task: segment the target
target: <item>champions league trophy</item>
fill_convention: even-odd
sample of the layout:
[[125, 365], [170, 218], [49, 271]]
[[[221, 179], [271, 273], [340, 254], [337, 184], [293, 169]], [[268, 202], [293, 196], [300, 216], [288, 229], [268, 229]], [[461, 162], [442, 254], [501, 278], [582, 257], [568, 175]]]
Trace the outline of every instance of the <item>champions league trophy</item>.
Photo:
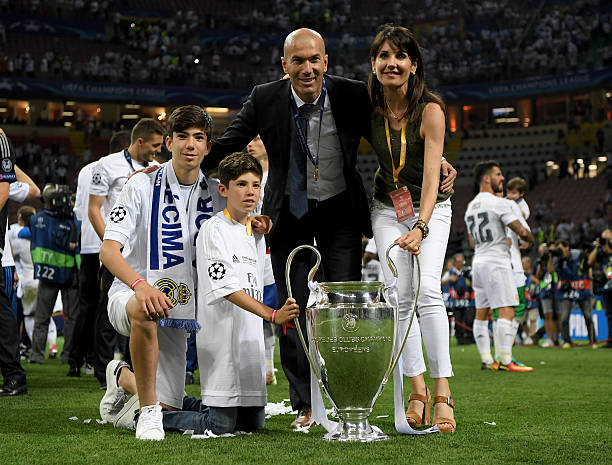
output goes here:
[[[378, 282], [314, 282], [313, 278], [320, 264], [321, 256], [317, 249], [309, 245], [299, 246], [289, 254], [285, 270], [289, 298], [292, 294], [289, 280], [291, 263], [296, 253], [303, 249], [310, 249], [317, 255], [317, 262], [308, 275], [308, 285], [311, 292], [306, 313], [307, 328], [310, 345], [309, 349], [297, 319], [294, 320], [299, 337], [319, 385], [327, 395], [340, 421], [336, 428], [323, 436], [326, 440], [370, 442], [389, 439], [387, 435], [375, 426], [370, 425], [368, 418], [377, 399], [380, 395], [398, 361], [412, 323], [413, 312], [403, 338], [398, 338], [399, 324], [397, 290], [396, 286], [397, 270], [389, 255], [390, 249], [399, 244], [393, 243], [386, 251], [387, 263], [393, 275], [391, 282], [386, 284]], [[420, 275], [420, 269], [417, 257], [413, 256], [415, 260]]]

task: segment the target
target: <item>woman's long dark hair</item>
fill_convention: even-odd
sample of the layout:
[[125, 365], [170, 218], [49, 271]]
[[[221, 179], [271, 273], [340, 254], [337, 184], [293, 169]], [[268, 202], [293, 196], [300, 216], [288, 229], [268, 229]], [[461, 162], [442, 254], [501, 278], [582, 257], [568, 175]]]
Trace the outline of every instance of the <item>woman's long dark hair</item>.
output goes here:
[[[406, 113], [410, 122], [415, 122], [419, 114], [419, 103], [424, 102], [436, 102], [445, 113], [445, 105], [440, 97], [430, 91], [426, 86], [424, 65], [420, 48], [412, 32], [406, 28], [390, 24], [385, 24], [380, 27], [378, 32], [372, 43], [370, 50], [370, 61], [375, 61], [380, 48], [385, 41], [392, 43], [400, 50], [406, 52], [412, 62], [418, 64], [415, 74], [409, 77], [407, 94], [408, 102]], [[368, 87], [370, 97], [373, 107], [385, 112], [386, 104], [382, 86], [374, 74], [370, 71]]]

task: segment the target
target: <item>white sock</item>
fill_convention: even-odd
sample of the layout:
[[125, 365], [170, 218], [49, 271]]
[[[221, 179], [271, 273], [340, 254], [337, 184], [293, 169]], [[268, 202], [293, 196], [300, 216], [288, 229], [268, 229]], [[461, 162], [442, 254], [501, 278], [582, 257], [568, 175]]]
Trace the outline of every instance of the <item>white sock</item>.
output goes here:
[[484, 320], [474, 320], [473, 329], [474, 336], [476, 343], [478, 349], [483, 363], [489, 364], [493, 364], [493, 359], [491, 354], [489, 337], [488, 326], [488, 321]]
[[496, 336], [499, 350], [500, 360], [502, 364], [507, 365], [512, 361], [512, 346], [514, 341], [515, 333], [510, 320], [499, 318], [497, 321], [495, 336]]
[[514, 319], [511, 321], [513, 333], [513, 342], [516, 341], [516, 335], [517, 335], [520, 324], [516, 319]]

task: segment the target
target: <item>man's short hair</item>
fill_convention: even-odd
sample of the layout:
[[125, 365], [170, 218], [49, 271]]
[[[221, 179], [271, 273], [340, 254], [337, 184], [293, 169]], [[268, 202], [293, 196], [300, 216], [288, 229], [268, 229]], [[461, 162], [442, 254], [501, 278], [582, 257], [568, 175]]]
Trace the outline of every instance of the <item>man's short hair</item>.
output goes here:
[[523, 178], [519, 177], [515, 177], [511, 179], [510, 179], [507, 184], [506, 186], [506, 190], [510, 190], [517, 191], [521, 194], [524, 195], [527, 191], [527, 184], [525, 180]]
[[490, 160], [486, 161], [480, 162], [474, 167], [474, 179], [477, 184], [481, 184], [482, 180], [484, 176], [490, 174], [491, 170], [495, 168], [500, 166], [498, 162], [494, 160]]
[[19, 218], [21, 218], [25, 225], [29, 225], [31, 217], [36, 213], [36, 211], [34, 207], [27, 205], [20, 207], [17, 212], [18, 219]]
[[568, 241], [565, 239], [557, 239], [556, 241], [555, 239], [554, 245], [557, 246], [561, 245], [565, 247], [569, 247], [570, 245], [569, 241]]
[[116, 153], [125, 149], [129, 147], [131, 142], [131, 135], [130, 131], [124, 130], [113, 133], [111, 137], [109, 144], [109, 153]]
[[141, 138], [145, 141], [152, 139], [153, 135], [156, 134], [163, 136], [164, 133], [163, 128], [159, 122], [151, 118], [142, 118], [133, 128], [131, 134], [131, 144], [135, 143], [137, 139]]
[[245, 173], [250, 172], [254, 173], [261, 179], [263, 175], [263, 171], [260, 162], [249, 154], [245, 152], [236, 152], [227, 156], [219, 163], [217, 174], [219, 179], [222, 184], [228, 187], [231, 180], [235, 180]]
[[186, 105], [173, 110], [166, 123], [166, 128], [168, 136], [172, 138], [174, 132], [181, 132], [193, 127], [203, 130], [206, 134], [209, 141], [210, 141], [212, 133], [212, 119], [202, 107], [195, 105]]

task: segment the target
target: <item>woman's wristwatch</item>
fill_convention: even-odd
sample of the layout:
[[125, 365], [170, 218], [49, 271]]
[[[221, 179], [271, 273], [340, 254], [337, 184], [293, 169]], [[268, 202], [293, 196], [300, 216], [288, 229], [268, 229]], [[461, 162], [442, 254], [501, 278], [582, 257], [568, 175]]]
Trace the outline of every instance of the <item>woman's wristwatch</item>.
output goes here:
[[429, 229], [427, 225], [424, 221], [419, 219], [414, 225], [412, 229], [414, 229], [413, 230], [418, 228], [422, 233], [422, 240], [423, 240], [427, 237], [429, 233]]

